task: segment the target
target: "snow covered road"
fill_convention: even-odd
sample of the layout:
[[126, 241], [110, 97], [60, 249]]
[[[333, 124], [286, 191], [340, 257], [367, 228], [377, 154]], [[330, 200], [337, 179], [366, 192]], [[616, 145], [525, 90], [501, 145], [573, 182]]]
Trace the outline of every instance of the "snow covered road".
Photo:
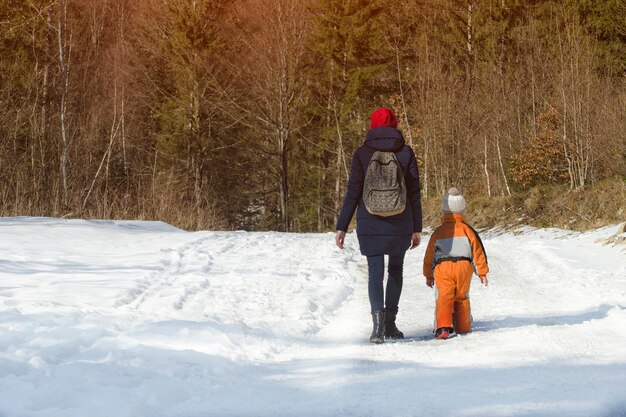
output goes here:
[[0, 417], [35, 416], [91, 417], [132, 416], [586, 416], [609, 417], [626, 416], [626, 254], [623, 247], [600, 246], [595, 240], [615, 233], [615, 226], [584, 234], [555, 230], [520, 229], [514, 233], [489, 232], [483, 236], [491, 267], [489, 288], [472, 283], [473, 333], [444, 341], [432, 340], [434, 292], [425, 285], [421, 272], [424, 244], [407, 255], [398, 326], [409, 337], [404, 341], [375, 346], [367, 342], [371, 330], [365, 261], [358, 252], [356, 237], [349, 233], [344, 252], [334, 247], [334, 235], [228, 232], [184, 232], [162, 223], [64, 220], [36, 218], [0, 218]]

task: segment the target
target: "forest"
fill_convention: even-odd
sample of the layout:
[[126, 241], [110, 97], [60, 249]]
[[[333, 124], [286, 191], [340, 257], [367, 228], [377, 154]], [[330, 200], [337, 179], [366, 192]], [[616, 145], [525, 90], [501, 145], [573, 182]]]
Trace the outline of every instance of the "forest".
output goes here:
[[[0, 215], [160, 220], [188, 230], [267, 230], [309, 232], [333, 230], [343, 200], [352, 153], [363, 142], [372, 110], [385, 106], [397, 112], [400, 129], [418, 157], [423, 203], [434, 210], [449, 186], [457, 186], [476, 207], [492, 208], [482, 223], [524, 216], [529, 223], [543, 210], [561, 208], [541, 225], [551, 226], [572, 217], [583, 227], [626, 217], [626, 4], [623, 0], [410, 0], [394, 2], [375, 0], [0, 0]], [[550, 201], [553, 195], [567, 196], [568, 200]]]

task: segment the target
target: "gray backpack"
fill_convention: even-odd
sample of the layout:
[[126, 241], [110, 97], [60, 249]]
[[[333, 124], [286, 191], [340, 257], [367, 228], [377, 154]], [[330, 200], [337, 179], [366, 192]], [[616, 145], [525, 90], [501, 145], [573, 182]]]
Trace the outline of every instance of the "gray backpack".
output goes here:
[[404, 176], [401, 165], [393, 152], [375, 151], [368, 165], [367, 171], [365, 176], [363, 190], [363, 200], [366, 208], [369, 213], [374, 215], [386, 217], [402, 213], [405, 209], [406, 205], [407, 194]]

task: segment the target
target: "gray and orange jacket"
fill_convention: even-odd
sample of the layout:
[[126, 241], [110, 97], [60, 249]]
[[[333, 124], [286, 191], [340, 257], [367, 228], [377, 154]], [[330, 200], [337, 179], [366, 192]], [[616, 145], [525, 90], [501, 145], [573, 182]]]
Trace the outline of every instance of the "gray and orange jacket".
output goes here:
[[431, 237], [425, 254], [423, 268], [423, 273], [426, 278], [434, 278], [434, 268], [440, 263], [446, 261], [456, 261], [467, 260], [474, 264], [476, 274], [480, 276], [486, 275], [489, 271], [486, 253], [482, 242], [477, 232], [470, 226], [465, 223], [462, 214], [447, 214], [443, 216], [443, 222], [434, 232]]

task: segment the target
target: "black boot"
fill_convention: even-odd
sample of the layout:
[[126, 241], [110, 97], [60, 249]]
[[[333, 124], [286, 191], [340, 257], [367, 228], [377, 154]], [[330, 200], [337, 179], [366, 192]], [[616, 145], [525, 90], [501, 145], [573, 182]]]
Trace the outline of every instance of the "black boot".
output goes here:
[[374, 343], [379, 344], [384, 342], [385, 326], [385, 311], [376, 311], [372, 313], [373, 327], [372, 333], [370, 337], [370, 343]]
[[385, 333], [384, 331], [385, 338], [398, 339], [404, 339], [404, 334], [397, 328], [395, 323], [396, 317], [397, 312], [393, 312], [387, 311], [385, 314]]

